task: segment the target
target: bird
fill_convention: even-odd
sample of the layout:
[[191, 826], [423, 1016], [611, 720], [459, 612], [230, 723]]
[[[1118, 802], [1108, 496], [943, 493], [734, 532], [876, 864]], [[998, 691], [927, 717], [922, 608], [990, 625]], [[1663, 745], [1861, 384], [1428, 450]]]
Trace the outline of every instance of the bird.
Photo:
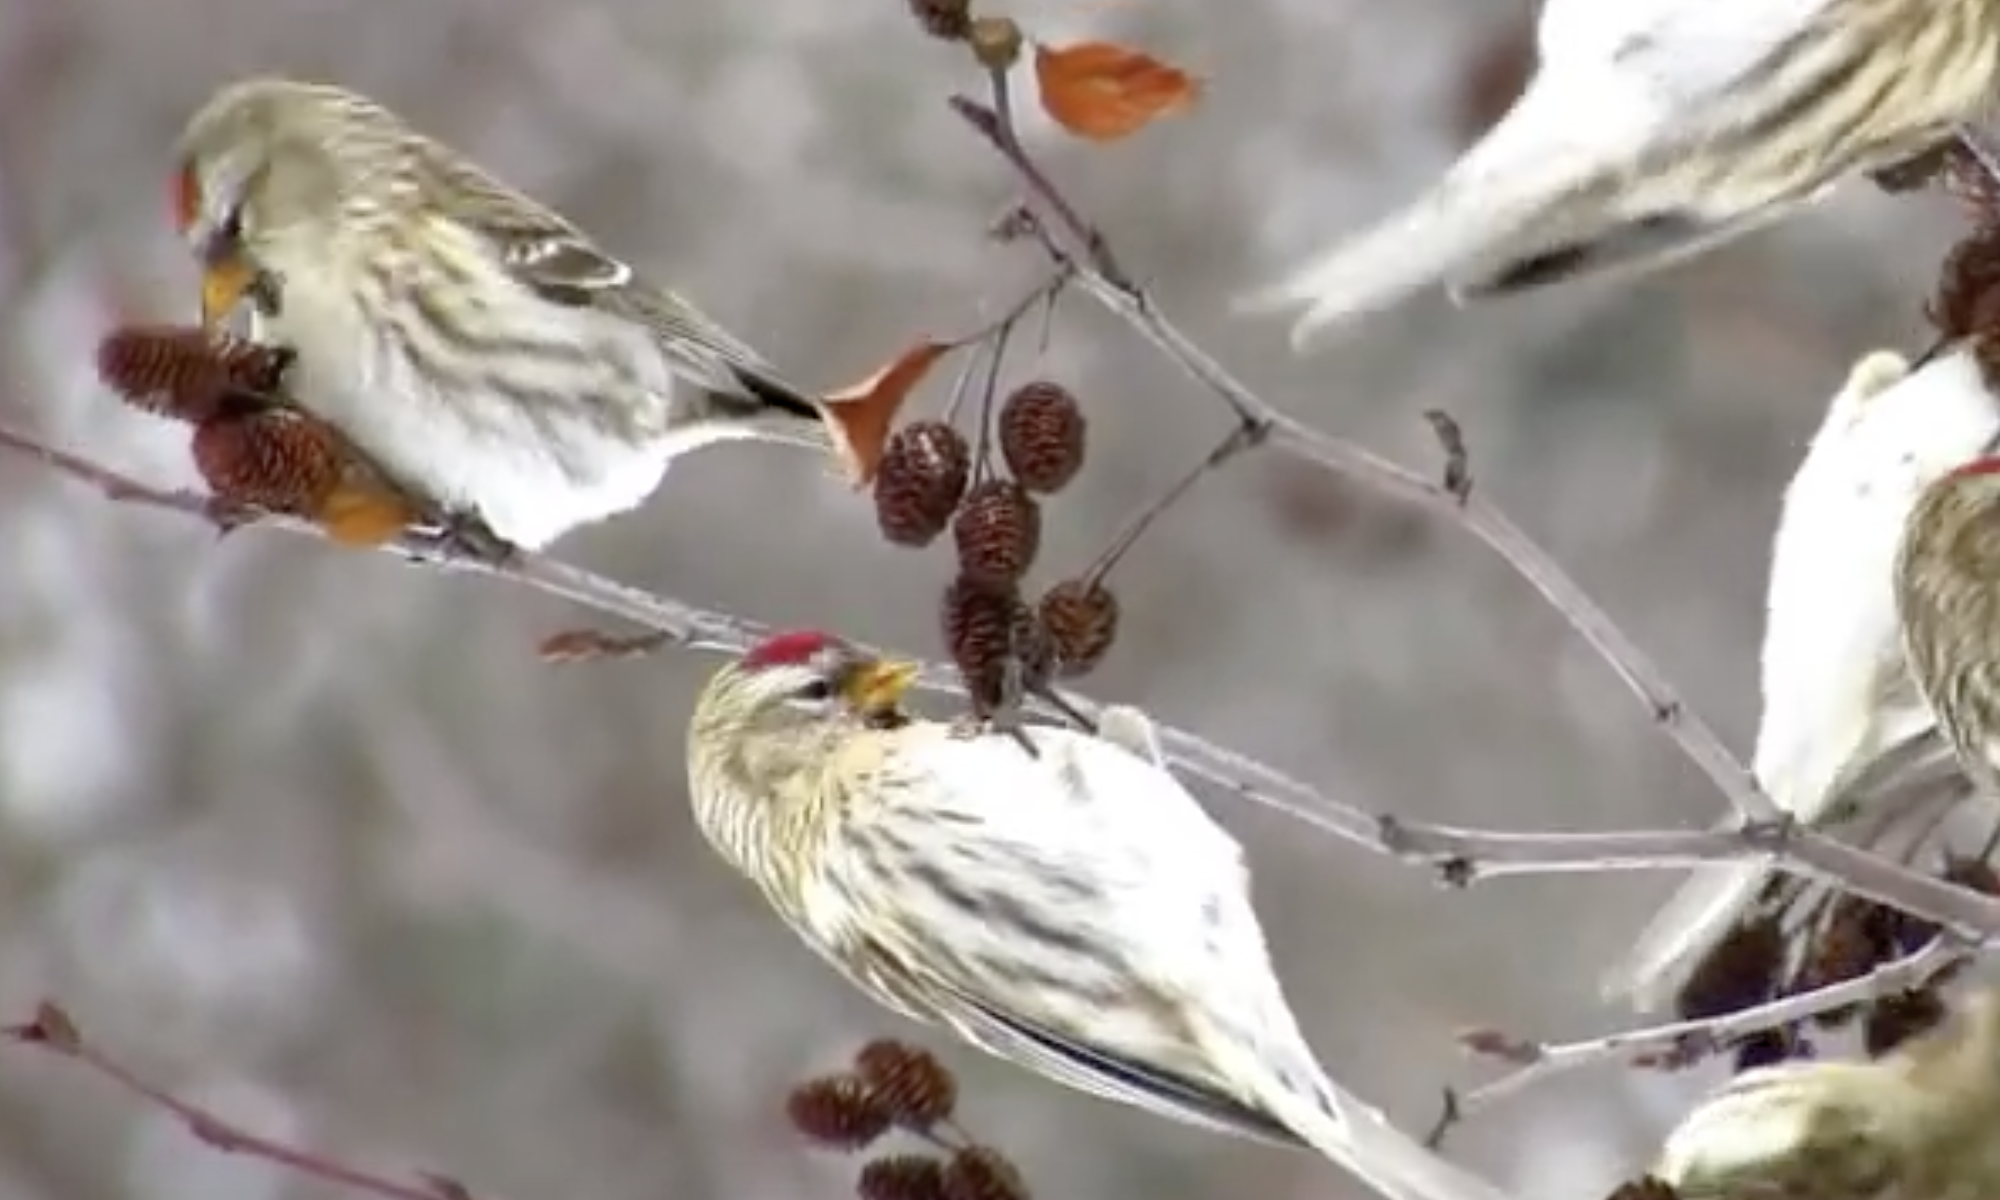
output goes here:
[[1296, 312], [1291, 344], [1305, 352], [1347, 320], [1383, 310], [1439, 283], [1462, 305], [1591, 278], [1626, 279], [1675, 264], [1802, 211], [1852, 175], [1908, 176], [1988, 113], [2000, 86], [2000, 0], [1543, 0], [1536, 33], [1538, 66], [1526, 89], [1496, 124], [1414, 200], [1237, 302], [1242, 312]]
[[1501, 1200], [1494, 1186], [1427, 1149], [1325, 1075], [1301, 1033], [1270, 962], [1240, 848], [1165, 768], [1150, 721], [1133, 708], [1108, 709], [1096, 733], [1023, 722], [1006, 731], [916, 718], [899, 705], [919, 666], [869, 654], [825, 631], [796, 630], [773, 634], [715, 672], [695, 704], [688, 731], [688, 782], [695, 822], [720, 858], [755, 885], [771, 908], [821, 958], [876, 1003], [1061, 1084], [1196, 1127], [1317, 1151], [1394, 1200]]
[[1970, 992], [1944, 1021], [1874, 1061], [1792, 1061], [1741, 1073], [1695, 1107], [1666, 1138], [1651, 1172], [1685, 1200], [1736, 1200], [1740, 1197], [1807, 1196], [1819, 1200], [1990, 1200], [2000, 1189], [2000, 995], [1989, 987]]
[[[1893, 575], [1906, 521], [1924, 489], [2000, 436], [2000, 411], [1969, 345], [1959, 345], [1915, 367], [1894, 351], [1875, 351], [1858, 358], [1830, 405], [1786, 491], [1771, 548], [1760, 670], [1761, 712], [1752, 763], [1753, 773], [1774, 804], [1809, 826], [1837, 820], [1913, 793], [1874, 785], [1875, 767], [1893, 756], [1904, 761], [1893, 781], [1908, 782], [1924, 771], [1956, 772], [1952, 752], [1905, 657]], [[1607, 999], [1628, 999], [1641, 1011], [1662, 1008], [1693, 965], [1717, 943], [1771, 877], [1764, 865], [1749, 862], [1707, 865], [1695, 870], [1601, 981]]]
[[571, 529], [635, 509], [655, 491], [673, 457], [725, 440], [753, 439], [830, 450], [823, 401], [786, 381], [770, 363], [675, 293], [653, 284], [561, 215], [518, 191], [368, 97], [337, 85], [255, 76], [221, 86], [190, 115], [176, 142], [171, 195], [175, 224], [201, 270], [202, 323], [216, 329], [247, 307], [253, 338], [281, 346], [290, 356], [284, 388], [299, 406], [333, 425], [391, 476], [448, 514], [524, 550], [539, 549]]
[[1895, 593], [1902, 637], [1911, 670], [1958, 759], [1974, 783], [1989, 795], [2000, 795], [2000, 633], [2000, 455], [1992, 443], [1969, 455], [1926, 488], [1907, 518], [1895, 567]]

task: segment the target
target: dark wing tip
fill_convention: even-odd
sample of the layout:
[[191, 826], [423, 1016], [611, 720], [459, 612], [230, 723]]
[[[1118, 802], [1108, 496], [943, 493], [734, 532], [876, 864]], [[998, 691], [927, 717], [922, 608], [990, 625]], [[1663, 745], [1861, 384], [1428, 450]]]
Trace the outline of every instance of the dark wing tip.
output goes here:
[[819, 420], [821, 415], [819, 405], [798, 391], [767, 376], [740, 368], [733, 368], [733, 373], [747, 394], [769, 409], [802, 419]]

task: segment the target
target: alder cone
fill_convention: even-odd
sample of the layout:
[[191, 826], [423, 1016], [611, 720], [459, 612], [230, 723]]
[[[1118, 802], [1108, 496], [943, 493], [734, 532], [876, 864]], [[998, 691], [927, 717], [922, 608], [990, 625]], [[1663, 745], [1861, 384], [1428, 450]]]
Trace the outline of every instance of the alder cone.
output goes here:
[[900, 1123], [924, 1130], [952, 1117], [958, 1097], [957, 1080], [935, 1055], [920, 1047], [892, 1039], [878, 1039], [865, 1044], [854, 1057], [855, 1072], [872, 1090], [877, 1102]]
[[796, 1130], [813, 1142], [835, 1149], [860, 1149], [872, 1144], [891, 1128], [894, 1117], [875, 1100], [872, 1089], [856, 1075], [842, 1074], [811, 1079], [795, 1087], [786, 1099], [787, 1116]]
[[1774, 916], [1754, 916], [1735, 927], [1698, 962], [1674, 1000], [1675, 1013], [1683, 1020], [1706, 1020], [1744, 1009], [1769, 1000], [1777, 988], [1786, 953], [1786, 936], [1780, 921]]
[[991, 479], [974, 486], [966, 495], [952, 524], [961, 574], [991, 589], [1012, 588], [1029, 571], [1039, 551], [1042, 531], [1040, 507], [1034, 497], [1012, 479]]
[[1938, 334], [1947, 339], [2000, 333], [2000, 229], [1987, 228], [1974, 232], [1951, 247], [1940, 270], [1936, 289], [1925, 312]]
[[1098, 666], [1113, 645], [1117, 636], [1120, 608], [1115, 595], [1101, 584], [1078, 579], [1060, 582], [1047, 590], [1037, 606], [1039, 622], [1046, 631], [1054, 653], [1055, 674], [1073, 678], [1088, 674]]
[[941, 632], [947, 650], [970, 697], [975, 714], [986, 715], [996, 710], [1004, 699], [1017, 613], [1021, 605], [1018, 593], [1013, 588], [994, 588], [963, 574], [945, 588], [940, 607]]
[[100, 378], [135, 409], [198, 424], [229, 412], [255, 407], [279, 386], [288, 356], [284, 351], [230, 335], [212, 335], [198, 327], [137, 325], [118, 328], [99, 340], [95, 364]]
[[218, 418], [198, 425], [190, 445], [195, 465], [212, 492], [221, 499], [295, 516], [314, 517], [322, 501], [340, 485], [348, 465], [343, 444], [328, 425], [289, 410], [269, 409], [257, 412]]
[[945, 422], [926, 420], [904, 425], [890, 437], [879, 465], [873, 492], [879, 529], [890, 543], [911, 546], [927, 546], [946, 528], [965, 493], [970, 471], [970, 450], [962, 434]]
[[1943, 1022], [1949, 1015], [1948, 1008], [1934, 990], [1922, 989], [1882, 997], [1871, 1005], [1863, 1024], [1863, 1051], [1872, 1059], [1889, 1053], [1911, 1038], [1928, 1032]]
[[956, 1150], [944, 1170], [943, 1189], [946, 1200], [1028, 1200], [1029, 1192], [1019, 1170], [1008, 1158], [988, 1146], [970, 1145]]
[[935, 1156], [920, 1154], [896, 1154], [875, 1157], [864, 1164], [856, 1179], [856, 1194], [863, 1200], [951, 1200], [945, 1185], [945, 1164]]
[[972, 21], [970, 0], [908, 0], [910, 10], [924, 32], [935, 38], [950, 41], [964, 40], [970, 33]]
[[1005, 463], [1020, 485], [1031, 492], [1053, 494], [1072, 481], [1084, 463], [1087, 425], [1079, 404], [1069, 390], [1054, 382], [1035, 381], [1015, 389], [1002, 404], [998, 419], [999, 442]]

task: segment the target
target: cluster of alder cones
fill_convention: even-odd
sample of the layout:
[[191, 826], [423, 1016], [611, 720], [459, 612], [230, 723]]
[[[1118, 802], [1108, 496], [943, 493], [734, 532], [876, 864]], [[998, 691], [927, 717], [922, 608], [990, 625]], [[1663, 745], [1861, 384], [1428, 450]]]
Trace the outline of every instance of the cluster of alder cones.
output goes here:
[[[1862, 898], [1843, 895], [1831, 901], [1797, 954], [1793, 953], [1778, 912], [1762, 912], [1744, 919], [1696, 968], [1676, 999], [1677, 1012], [1684, 1020], [1703, 1020], [1862, 977], [1927, 945], [1940, 932], [1934, 924]], [[1831, 1010], [1814, 1017], [1811, 1025], [1822, 1030], [1841, 1029], [1859, 1018], [1864, 1049], [1871, 1057], [1883, 1054], [1941, 1022], [1948, 1012], [1938, 990], [1947, 980], [1940, 977], [1927, 986]], [[1815, 1049], [1803, 1024], [1762, 1031], [1733, 1045], [1738, 1071], [1788, 1058], [1813, 1056]], [[1940, 874], [1944, 880], [1989, 895], [2000, 895], [2000, 876], [1982, 860], [1955, 857]], [[1776, 899], [1777, 880], [1766, 900]]]
[[945, 420], [920, 420], [903, 425], [888, 439], [873, 487], [878, 526], [890, 543], [926, 547], [950, 529], [957, 559], [957, 575], [943, 592], [940, 609], [943, 638], [979, 713], [990, 713], [1004, 701], [1013, 678], [1028, 687], [1087, 674], [1098, 666], [1112, 646], [1118, 630], [1119, 604], [1097, 570], [1052, 584], [1031, 603], [1022, 587], [1039, 554], [1042, 537], [1042, 499], [1060, 491], [1074, 479], [1085, 461], [1086, 421], [1074, 396], [1059, 384], [1038, 380], [1016, 387], [998, 407], [992, 431], [1001, 462], [995, 464], [984, 430], [976, 452], [964, 434]]
[[911, 1134], [931, 1148], [930, 1152], [876, 1154], [863, 1163], [855, 1183], [861, 1200], [1029, 1200], [1030, 1195], [1016, 1166], [997, 1150], [969, 1139], [954, 1119], [959, 1089], [954, 1075], [929, 1051], [899, 1041], [883, 1039], [868, 1043], [854, 1057], [849, 1070], [808, 1080], [791, 1090], [786, 1108], [793, 1126], [812, 1143], [849, 1153], [869, 1149], [894, 1130]]
[[910, 12], [925, 33], [942, 41], [963, 43], [970, 47], [976, 60], [989, 69], [1005, 69], [1019, 57], [1024, 39], [1021, 29], [1011, 18], [974, 16], [970, 0], [908, 0]]
[[225, 527], [266, 513], [313, 521], [339, 543], [372, 545], [387, 541], [425, 519], [422, 507], [397, 488], [333, 427], [285, 402], [282, 385], [290, 356], [281, 349], [194, 328], [170, 326], [127, 326], [105, 336], [98, 347], [97, 370], [106, 384], [135, 409], [192, 426], [190, 449], [194, 464], [215, 500], [210, 514]]

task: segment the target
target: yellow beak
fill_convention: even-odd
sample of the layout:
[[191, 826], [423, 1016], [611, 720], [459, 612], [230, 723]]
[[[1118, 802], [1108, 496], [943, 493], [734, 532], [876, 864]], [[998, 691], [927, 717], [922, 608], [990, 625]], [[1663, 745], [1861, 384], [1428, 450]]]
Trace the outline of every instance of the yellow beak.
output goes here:
[[893, 710], [921, 673], [921, 665], [915, 662], [896, 660], [874, 660], [861, 665], [855, 669], [848, 682], [845, 691], [849, 703], [859, 711], [877, 713]]
[[210, 262], [203, 272], [201, 304], [203, 326], [212, 332], [223, 325], [255, 284], [256, 274], [238, 257], [226, 257]]

